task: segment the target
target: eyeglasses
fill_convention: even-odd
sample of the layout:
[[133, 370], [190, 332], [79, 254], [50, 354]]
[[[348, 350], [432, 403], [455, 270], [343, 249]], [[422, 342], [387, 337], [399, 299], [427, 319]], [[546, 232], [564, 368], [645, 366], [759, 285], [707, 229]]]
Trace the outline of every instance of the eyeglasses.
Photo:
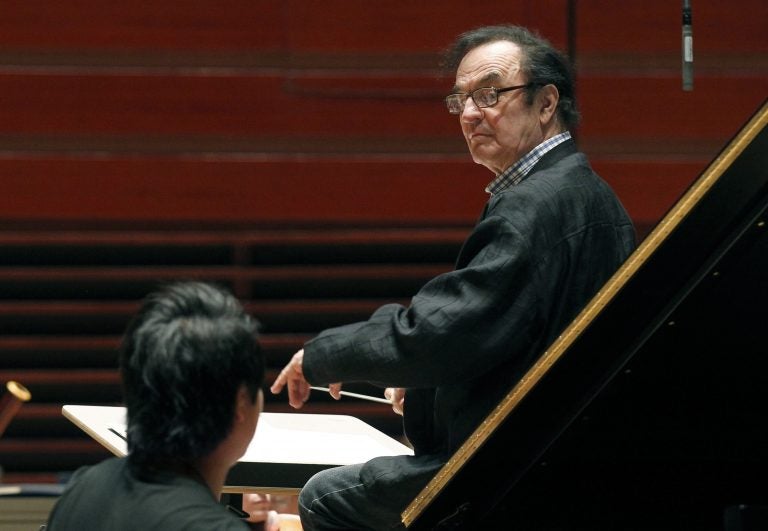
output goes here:
[[455, 93], [449, 95], [444, 99], [449, 113], [454, 115], [461, 114], [465, 106], [466, 100], [471, 97], [476, 106], [480, 108], [485, 108], [495, 106], [498, 102], [498, 96], [500, 93], [529, 87], [531, 83], [513, 86], [504, 88], [488, 87], [479, 88], [469, 93]]

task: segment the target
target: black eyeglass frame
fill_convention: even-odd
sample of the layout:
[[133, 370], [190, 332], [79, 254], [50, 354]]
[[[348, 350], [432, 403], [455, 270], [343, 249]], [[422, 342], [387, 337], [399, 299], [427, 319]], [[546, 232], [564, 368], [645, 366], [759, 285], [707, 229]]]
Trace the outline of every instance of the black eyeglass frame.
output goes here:
[[[528, 88], [535, 85], [535, 83], [527, 83], [525, 84], [501, 88], [493, 87], [480, 87], [468, 93], [453, 93], [445, 97], [445, 102], [450, 114], [457, 115], [463, 112], [467, 99], [471, 97], [478, 108], [487, 108], [495, 106], [498, 102], [498, 95], [505, 92], [526, 88]], [[475, 99], [473, 95], [479, 91], [488, 90], [490, 89], [495, 96], [493, 104], [481, 105]], [[449, 99], [456, 96], [464, 96], [464, 98], [461, 102], [461, 109], [455, 112], [451, 111], [449, 104]]]

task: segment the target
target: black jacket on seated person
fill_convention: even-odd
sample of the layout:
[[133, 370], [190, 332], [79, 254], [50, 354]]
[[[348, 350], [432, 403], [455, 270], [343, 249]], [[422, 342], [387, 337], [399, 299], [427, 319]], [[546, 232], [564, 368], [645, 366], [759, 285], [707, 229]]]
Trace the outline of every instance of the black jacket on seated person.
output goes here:
[[[303, 375], [313, 384], [366, 381], [385, 387], [405, 387], [404, 426], [417, 455], [439, 455], [445, 460], [457, 449], [634, 250], [635, 234], [630, 218], [608, 185], [592, 170], [586, 158], [570, 139], [544, 155], [522, 181], [490, 197], [481, 217], [461, 249], [454, 270], [432, 279], [415, 295], [408, 307], [392, 304], [381, 307], [366, 321], [327, 330], [304, 345]], [[411, 460], [416, 469], [420, 459]]]

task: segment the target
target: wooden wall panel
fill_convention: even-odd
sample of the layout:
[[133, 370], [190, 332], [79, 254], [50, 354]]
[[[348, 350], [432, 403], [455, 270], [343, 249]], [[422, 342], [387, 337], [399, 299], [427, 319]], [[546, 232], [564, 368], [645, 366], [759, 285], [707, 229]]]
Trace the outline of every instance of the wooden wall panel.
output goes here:
[[[14, 193], [0, 193], [0, 210], [6, 219], [35, 220], [142, 222], [160, 221], [207, 222], [244, 222], [256, 224], [349, 224], [462, 225], [477, 218], [487, 197], [483, 189], [491, 177], [487, 170], [466, 158], [439, 162], [426, 158], [396, 161], [359, 159], [355, 161], [315, 157], [289, 160], [257, 159], [182, 160], [166, 157], [101, 160], [96, 156], [80, 159], [50, 156], [17, 160], [0, 159], [0, 181], [4, 189]], [[701, 169], [698, 160], [613, 160], [603, 156], [592, 164], [615, 190], [643, 232], [663, 215]]]
[[580, 79], [580, 101], [584, 119], [579, 132], [586, 137], [599, 137], [641, 139], [662, 139], [676, 143], [716, 140], [723, 146], [726, 140], [733, 136], [757, 109], [768, 94], [768, 78], [757, 80], [750, 77], [731, 77], [727, 82], [729, 92], [739, 97], [724, 97], [724, 79], [713, 77], [697, 79], [693, 92], [683, 92], [680, 87], [680, 81], [677, 77], [643, 76], [614, 78], [606, 76], [591, 76]]
[[539, 30], [560, 47], [566, 44], [567, 0], [517, 1], [501, 4], [494, 0], [480, 0], [470, 5], [458, 0], [444, 0], [438, 4], [427, 2], [332, 0], [313, 2], [302, 0], [223, 0], [219, 2], [186, 2], [178, 0], [159, 2], [140, 0], [128, 3], [79, 0], [56, 2], [49, 0], [29, 0], [24, 2], [3, 1], [0, 5], [4, 15], [0, 21], [3, 54], [10, 51], [31, 52], [71, 51], [86, 54], [107, 51], [119, 52], [180, 51], [224, 52], [243, 51], [261, 52], [279, 50], [296, 54], [308, 53], [375, 54], [401, 53], [410, 55], [422, 53], [432, 55], [443, 48], [459, 33], [475, 26], [500, 23], [522, 24]]
[[[608, 0], [579, 0], [577, 10], [577, 48], [579, 55], [621, 53], [636, 55], [643, 53], [659, 56], [672, 55], [679, 60], [681, 56], [681, 14], [682, 2], [651, 0], [626, 0], [619, 2]], [[710, 54], [757, 52], [762, 53], [768, 52], [768, 36], [765, 29], [768, 18], [768, 4], [759, 0], [738, 0], [727, 2], [693, 0], [692, 5], [694, 46], [694, 63], [705, 59]], [[730, 65], [720, 65], [726, 69]]]
[[375, 2], [351, 2], [347, 0], [329, 0], [322, 2], [308, 2], [301, 0], [289, 0], [286, 4], [291, 15], [287, 23], [289, 48], [296, 51], [357, 52], [369, 52], [396, 51], [412, 53], [433, 53], [446, 47], [456, 35], [471, 28], [485, 25], [507, 23], [524, 25], [538, 30], [559, 46], [566, 45], [567, 5], [566, 0], [514, 1], [501, 3], [496, 0], [480, 0], [470, 4], [455, 0], [432, 2], [403, 2], [399, 0], [382, 0]]
[[0, 193], [0, 210], [6, 218], [28, 220], [174, 221], [280, 223], [292, 224], [353, 223], [459, 224], [478, 217], [486, 197], [483, 189], [488, 180], [487, 171], [467, 161], [401, 160], [392, 161], [303, 159], [283, 160], [181, 160], [177, 158], [115, 158], [106, 160], [93, 157], [84, 160], [51, 157], [22, 160], [0, 160], [0, 186], [14, 193]]
[[[655, 221], [652, 212], [662, 215], [705, 168], [768, 96], [768, 33], [764, 30], [768, 15], [768, 3], [756, 0], [741, 0], [733, 2], [693, 2], [694, 88], [690, 93], [682, 90], [681, 63], [681, 2], [630, 0], [622, 3], [599, 0], [578, 1], [574, 40], [578, 79], [578, 92], [583, 118], [578, 137], [594, 165], [608, 181], [622, 183], [624, 199], [631, 213], [643, 212], [650, 218], [635, 218], [642, 224]], [[645, 179], [632, 182], [644, 173]]]
[[155, 1], [139, 0], [128, 2], [106, 2], [98, 0], [70, 0], [66, 2], [47, 0], [3, 0], [0, 4], [0, 30], [3, 51], [17, 50], [26, 52], [59, 50], [83, 53], [103, 51], [192, 50], [265, 50], [281, 48], [284, 42], [284, 20], [288, 15], [285, 4], [277, 0], [219, 0], [215, 2], [192, 2], [176, 0]]
[[[451, 0], [442, 3], [273, 0], [208, 2], [134, 2], [126, 5], [83, 0], [63, 3], [35, 0], [4, 3], [0, 29], [0, 144], [4, 193], [13, 197], [37, 197], [9, 171], [43, 183], [68, 175], [72, 197], [93, 197], [86, 175], [122, 182], [127, 158], [160, 182], [171, 183], [198, 162], [198, 179], [207, 179], [211, 197], [228, 197], [228, 191], [219, 189], [232, 173], [232, 159], [273, 162], [347, 155], [350, 165], [337, 159], [333, 175], [354, 172], [323, 186], [358, 181], [352, 163], [368, 157], [397, 169], [397, 181], [464, 196], [464, 183], [442, 175], [471, 174], [476, 181], [490, 176], [470, 162], [455, 120], [444, 112], [441, 99], [452, 81], [436, 69], [439, 52], [458, 32], [484, 23], [513, 22], [535, 27], [562, 49], [574, 42], [584, 121], [577, 138], [596, 166], [624, 195], [637, 187], [623, 183], [651, 167], [655, 173], [641, 195], [626, 199], [639, 224], [653, 224], [652, 213], [664, 212], [683, 184], [693, 180], [768, 93], [767, 38], [760, 23], [768, 7], [758, 0], [694, 4], [694, 33], [697, 71], [693, 93], [681, 92], [679, 74], [680, 5], [666, 2], [584, 0], [575, 4], [574, 34], [570, 36], [567, 0], [506, 2], [503, 6], [490, 0], [472, 4]], [[145, 191], [132, 192], [121, 184], [111, 203], [117, 214], [75, 203], [64, 207], [60, 202], [13, 202], [0, 219], [119, 217], [126, 216]], [[279, 179], [263, 176], [259, 163], [236, 170], [251, 177], [240, 181], [244, 197], [253, 197]], [[360, 222], [391, 212], [393, 223], [413, 219], [406, 193], [390, 196], [404, 205], [365, 210]], [[213, 207], [194, 210], [207, 219], [239, 212], [245, 222], [254, 220], [245, 209]], [[439, 202], [424, 201], [417, 219], [447, 220]], [[162, 218], [188, 218], [192, 210], [182, 208], [174, 214], [175, 201], [163, 213], [147, 208]], [[451, 214], [469, 224], [476, 218], [474, 205]], [[343, 203], [336, 218], [354, 222], [353, 211]], [[457, 160], [462, 163], [453, 174], [445, 168]], [[345, 197], [326, 188], [328, 197]], [[49, 175], [32, 176], [43, 167]], [[314, 213], [333, 217], [332, 210]], [[641, 207], [649, 199], [659, 203]]]
[[[349, 78], [325, 77], [325, 87], [317, 80], [309, 80], [307, 86], [297, 90], [281, 75], [189, 75], [171, 72], [118, 72], [103, 73], [0, 73], [1, 113], [0, 130], [4, 134], [101, 134], [170, 135], [183, 134], [239, 136], [309, 135], [369, 135], [450, 136], [456, 136], [455, 122], [445, 111], [439, 81], [421, 77], [374, 80], [370, 89], [360, 93], [370, 82], [361, 76]], [[377, 90], [385, 83], [402, 92], [391, 95]], [[350, 98], [336, 92], [350, 86]]]

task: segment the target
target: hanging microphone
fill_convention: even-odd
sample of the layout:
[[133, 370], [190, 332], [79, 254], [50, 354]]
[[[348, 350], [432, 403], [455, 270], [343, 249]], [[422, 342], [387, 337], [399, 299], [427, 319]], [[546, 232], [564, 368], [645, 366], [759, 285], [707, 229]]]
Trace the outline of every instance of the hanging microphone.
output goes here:
[[682, 17], [682, 89], [685, 91], [693, 91], [693, 47], [692, 24], [692, 16], [690, 0], [683, 0]]

